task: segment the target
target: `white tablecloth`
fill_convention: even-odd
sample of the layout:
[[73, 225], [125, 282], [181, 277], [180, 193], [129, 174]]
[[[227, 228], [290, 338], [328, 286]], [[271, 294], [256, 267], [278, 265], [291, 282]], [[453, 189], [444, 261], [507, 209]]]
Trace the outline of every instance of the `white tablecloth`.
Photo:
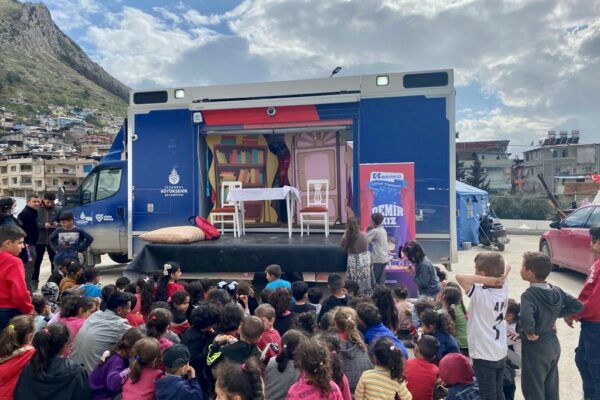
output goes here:
[[300, 201], [300, 192], [296, 188], [289, 186], [285, 186], [280, 188], [231, 188], [227, 196], [227, 202], [246, 201], [278, 200], [286, 199], [289, 194], [292, 200]]

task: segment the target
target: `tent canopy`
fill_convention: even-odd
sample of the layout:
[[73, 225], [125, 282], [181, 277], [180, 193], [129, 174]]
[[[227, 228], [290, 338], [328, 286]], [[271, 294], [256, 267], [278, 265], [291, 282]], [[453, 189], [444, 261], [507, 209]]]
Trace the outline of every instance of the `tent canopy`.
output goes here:
[[474, 245], [480, 244], [478, 234], [480, 216], [488, 211], [489, 193], [483, 190], [456, 180], [456, 198], [457, 220], [457, 240], [459, 249], [461, 249], [463, 242], [470, 242]]

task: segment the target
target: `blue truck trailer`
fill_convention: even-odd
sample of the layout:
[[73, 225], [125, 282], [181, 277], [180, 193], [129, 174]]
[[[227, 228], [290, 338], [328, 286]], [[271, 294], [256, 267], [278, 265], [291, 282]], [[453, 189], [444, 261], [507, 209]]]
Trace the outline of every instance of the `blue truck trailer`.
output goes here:
[[[455, 94], [452, 69], [420, 72], [375, 74], [321, 79], [198, 87], [185, 87], [131, 92], [127, 117], [110, 150], [76, 190], [65, 197], [65, 208], [73, 212], [76, 224], [95, 237], [88, 256], [89, 264], [97, 263], [101, 254], [108, 253], [116, 262], [125, 262], [139, 256], [148, 244], [138, 237], [145, 232], [168, 226], [185, 225], [192, 215], [208, 216], [212, 208], [221, 204], [220, 183], [226, 180], [239, 180], [247, 187], [279, 187], [285, 184], [302, 188], [305, 180], [321, 174], [331, 181], [332, 232], [339, 232], [348, 216], [360, 211], [360, 164], [414, 163], [416, 236], [433, 262], [449, 265], [456, 260], [455, 132]], [[290, 218], [276, 202], [256, 202], [245, 207], [249, 231], [277, 233], [281, 229], [278, 224]], [[245, 274], [265, 270], [261, 262], [243, 267]], [[181, 249], [161, 250], [167, 259], [176, 260]], [[203, 259], [203, 248], [199, 245], [196, 256]], [[218, 267], [212, 275], [219, 275]]]

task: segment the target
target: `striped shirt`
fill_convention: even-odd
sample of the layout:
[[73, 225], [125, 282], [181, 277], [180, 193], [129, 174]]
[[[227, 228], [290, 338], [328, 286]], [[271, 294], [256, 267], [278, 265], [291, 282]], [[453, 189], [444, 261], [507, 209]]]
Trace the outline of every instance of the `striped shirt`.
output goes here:
[[375, 366], [374, 369], [368, 370], [363, 373], [357, 385], [355, 393], [355, 400], [370, 400], [375, 399], [388, 400], [395, 400], [397, 395], [400, 400], [412, 400], [412, 395], [408, 390], [405, 381], [401, 383], [390, 378], [390, 371], [380, 366]]

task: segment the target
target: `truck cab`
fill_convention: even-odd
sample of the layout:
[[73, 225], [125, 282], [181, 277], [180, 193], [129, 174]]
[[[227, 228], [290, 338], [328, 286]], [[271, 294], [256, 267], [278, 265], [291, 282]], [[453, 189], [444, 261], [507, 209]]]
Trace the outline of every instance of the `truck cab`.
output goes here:
[[100, 263], [100, 256], [107, 253], [114, 262], [125, 263], [129, 261], [126, 223], [127, 219], [127, 161], [121, 159], [122, 145], [119, 150], [119, 145], [123, 140], [124, 130], [123, 127], [116, 137], [110, 152], [98, 163], [86, 177], [75, 191], [66, 193], [62, 187], [59, 193], [59, 200], [62, 204], [62, 210], [72, 212], [76, 226], [83, 229], [95, 239], [86, 255], [86, 261], [88, 265], [94, 265]]

